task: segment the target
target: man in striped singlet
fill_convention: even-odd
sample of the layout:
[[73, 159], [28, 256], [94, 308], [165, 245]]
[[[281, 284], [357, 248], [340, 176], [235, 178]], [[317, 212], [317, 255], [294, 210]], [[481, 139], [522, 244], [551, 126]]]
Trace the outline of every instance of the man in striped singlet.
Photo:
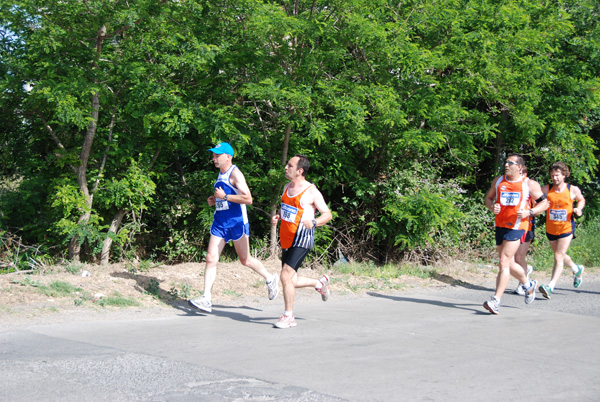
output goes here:
[[[322, 195], [315, 185], [307, 181], [305, 177], [309, 170], [310, 163], [305, 155], [296, 155], [290, 159], [285, 168], [285, 175], [290, 182], [285, 186], [281, 200], [281, 207], [279, 213], [272, 218], [272, 226], [280, 222], [280, 241], [282, 249], [282, 265], [281, 280], [284, 294], [285, 310], [278, 322], [273, 325], [277, 328], [289, 328], [297, 325], [293, 313], [293, 308], [296, 288], [314, 287], [320, 294], [324, 302], [329, 298], [329, 279], [327, 275], [323, 275], [319, 280], [297, 275], [297, 271], [304, 259], [314, 244], [314, 231], [317, 226], [323, 226], [332, 219], [332, 215]], [[315, 210], [320, 211], [320, 216], [315, 218]]]
[[[528, 279], [525, 269], [515, 262], [515, 255], [519, 247], [524, 241], [530, 223], [527, 218], [539, 214], [547, 209], [547, 201], [539, 184], [523, 175], [524, 160], [519, 154], [512, 154], [507, 157], [505, 164], [505, 174], [494, 179], [490, 188], [485, 197], [485, 206], [495, 214], [495, 233], [497, 249], [499, 256], [499, 269], [496, 281], [496, 291], [490, 300], [484, 302], [483, 307], [493, 314], [499, 314], [499, 309], [501, 298], [508, 284], [511, 275], [525, 285], [525, 303], [529, 304], [535, 299], [536, 281]], [[532, 209], [529, 201], [530, 196], [537, 204]]]
[[246, 205], [252, 205], [252, 196], [242, 172], [232, 162], [234, 151], [229, 143], [220, 143], [216, 147], [209, 149], [213, 154], [212, 160], [214, 164], [220, 171], [214, 186], [214, 194], [207, 198], [208, 205], [215, 207], [215, 211], [207, 253], [204, 277], [204, 292], [201, 298], [188, 300], [189, 305], [205, 312], [212, 312], [212, 288], [216, 278], [216, 268], [221, 253], [226, 243], [232, 241], [241, 263], [255, 271], [266, 280], [269, 300], [274, 299], [278, 293], [278, 275], [270, 274], [259, 260], [250, 255], [249, 237], [250, 233]]
[[[546, 234], [554, 253], [554, 263], [551, 280], [548, 285], [541, 285], [539, 289], [545, 298], [550, 299], [556, 284], [562, 274], [565, 263], [573, 273], [573, 287], [578, 288], [582, 282], [583, 266], [575, 264], [567, 253], [570, 243], [575, 237], [575, 226], [574, 215], [582, 216], [582, 211], [585, 205], [585, 200], [580, 189], [565, 182], [566, 178], [570, 176], [570, 171], [567, 165], [562, 162], [555, 162], [550, 166], [549, 171], [552, 185], [546, 185], [541, 189], [547, 197], [549, 205], [546, 217]], [[574, 209], [575, 201], [577, 205]]]

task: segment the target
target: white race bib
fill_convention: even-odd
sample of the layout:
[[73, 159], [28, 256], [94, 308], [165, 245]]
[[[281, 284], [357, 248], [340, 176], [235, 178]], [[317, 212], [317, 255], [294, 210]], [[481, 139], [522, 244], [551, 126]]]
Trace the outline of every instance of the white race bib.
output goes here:
[[562, 210], [550, 209], [549, 212], [549, 218], [551, 221], [566, 222], [567, 220], [567, 211], [563, 209]]
[[520, 203], [521, 192], [508, 192], [504, 191], [506, 192], [501, 192], [500, 197], [500, 204], [503, 206], [518, 206]]
[[293, 223], [295, 223], [297, 214], [298, 214], [298, 208], [293, 207], [284, 203], [283, 203], [281, 207], [281, 219], [288, 222]]
[[217, 200], [215, 205], [216, 207], [216, 211], [224, 211], [229, 209], [229, 204], [227, 201], [223, 200]]

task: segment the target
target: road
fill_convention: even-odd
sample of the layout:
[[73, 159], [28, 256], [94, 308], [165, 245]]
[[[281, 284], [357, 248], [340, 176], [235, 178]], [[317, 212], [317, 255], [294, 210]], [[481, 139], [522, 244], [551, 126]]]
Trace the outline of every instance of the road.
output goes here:
[[552, 300], [537, 299], [532, 305], [524, 305], [522, 296], [504, 295], [500, 316], [492, 316], [482, 308], [482, 302], [491, 295], [494, 284], [418, 289], [395, 293], [374, 292], [360, 297], [335, 297], [323, 304], [315, 293], [311, 301], [301, 300], [296, 306], [297, 328], [282, 330], [272, 328], [282, 309], [282, 297], [259, 308], [247, 306], [235, 307], [216, 304], [211, 315], [197, 314], [184, 305], [175, 306], [169, 314], [144, 319], [79, 321], [55, 324], [34, 325], [0, 332], [0, 369], [2, 373], [1, 401], [369, 401], [599, 401], [600, 387], [597, 379], [600, 374], [600, 279], [589, 278], [578, 290], [569, 288], [568, 279], [563, 279]]

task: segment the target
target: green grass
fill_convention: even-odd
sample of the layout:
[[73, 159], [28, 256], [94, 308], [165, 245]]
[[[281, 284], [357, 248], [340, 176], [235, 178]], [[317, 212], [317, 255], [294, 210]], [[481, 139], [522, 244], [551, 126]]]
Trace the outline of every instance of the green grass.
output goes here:
[[72, 262], [65, 266], [65, 270], [70, 273], [73, 274], [77, 274], [83, 269], [84, 265], [84, 264], [77, 262]]
[[74, 286], [66, 282], [60, 281], [53, 281], [47, 286], [43, 286], [39, 287], [40, 291], [50, 297], [55, 297], [68, 296], [82, 291], [82, 289]]
[[62, 297], [71, 295], [82, 291], [82, 289], [74, 286], [66, 282], [62, 281], [54, 281], [47, 285], [43, 285], [41, 281], [32, 279], [31, 276], [27, 276], [20, 281], [14, 279], [12, 283], [19, 284], [22, 286], [30, 286], [36, 288], [41, 293], [49, 297]]
[[104, 306], [119, 307], [137, 307], [141, 305], [137, 300], [123, 296], [118, 292], [116, 292], [111, 295], [100, 299], [97, 304]]
[[104, 307], [138, 307], [142, 305], [134, 298], [126, 297], [122, 295], [117, 291], [109, 296], [101, 297], [98, 298], [86, 292], [85, 292], [73, 301], [76, 306], [82, 306], [87, 302], [91, 302], [96, 305]]
[[406, 264], [397, 265], [395, 264], [388, 264], [381, 266], [377, 266], [371, 263], [348, 263], [346, 264], [339, 264], [332, 267], [333, 271], [340, 274], [348, 274], [356, 276], [368, 277], [376, 279], [396, 279], [402, 276], [411, 276], [425, 279], [434, 277], [436, 273], [434, 269]]
[[236, 297], [241, 297], [242, 295], [238, 292], [234, 290], [225, 290], [224, 289], [223, 294]]

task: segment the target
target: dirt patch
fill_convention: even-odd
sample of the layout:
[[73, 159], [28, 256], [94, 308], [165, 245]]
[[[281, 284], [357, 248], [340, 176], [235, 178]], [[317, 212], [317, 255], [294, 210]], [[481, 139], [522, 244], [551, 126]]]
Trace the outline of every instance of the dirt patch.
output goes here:
[[[76, 272], [68, 272], [65, 267], [49, 267], [36, 274], [15, 273], [0, 275], [0, 320], [2, 329], [9, 329], [21, 326], [76, 320], [107, 319], [115, 320], [136, 317], [172, 314], [173, 307], [187, 307], [187, 299], [201, 296], [204, 280], [204, 263], [188, 263], [173, 265], [158, 265], [150, 267], [129, 263], [103, 266], [95, 265], [84, 265]], [[330, 272], [323, 268], [301, 268], [301, 275], [317, 278], [326, 272], [330, 275], [332, 298], [355, 297], [363, 295], [370, 291], [403, 291], [421, 287], [469, 286], [492, 282], [496, 275], [495, 266], [455, 262], [435, 268], [435, 275], [426, 279], [402, 274], [399, 278], [385, 279]], [[253, 271], [237, 262], [218, 264], [217, 277], [213, 290], [213, 303], [235, 306], [247, 305], [259, 308], [266, 303], [284, 303], [281, 293], [275, 301], [267, 300], [267, 290], [263, 279]], [[296, 296], [299, 301], [318, 301], [311, 289], [299, 289]], [[268, 260], [263, 263], [269, 272], [279, 273], [281, 265], [280, 260]]]

